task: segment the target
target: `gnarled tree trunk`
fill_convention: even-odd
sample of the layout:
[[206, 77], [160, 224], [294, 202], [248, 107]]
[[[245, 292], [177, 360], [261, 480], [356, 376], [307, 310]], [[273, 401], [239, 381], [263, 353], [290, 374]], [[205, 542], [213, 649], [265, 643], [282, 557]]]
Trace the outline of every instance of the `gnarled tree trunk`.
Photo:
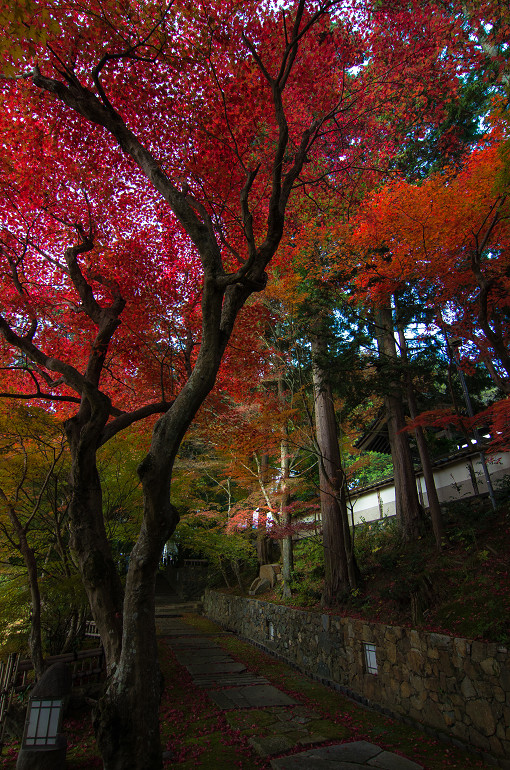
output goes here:
[[94, 721], [96, 736], [106, 770], [124, 770], [129, 767], [138, 770], [159, 770], [162, 766], [159, 732], [159, 707], [162, 685], [157, 657], [154, 594], [155, 579], [163, 547], [177, 525], [179, 518], [177, 509], [169, 502], [173, 465], [182, 440], [196, 413], [214, 384], [224, 350], [233, 327], [233, 317], [221, 326], [222, 295], [214, 291], [204, 294], [203, 305], [209, 312], [205, 316], [202, 343], [196, 364], [190, 377], [170, 409], [158, 421], [154, 429], [150, 450], [138, 469], [144, 492], [144, 515], [141, 531], [131, 555], [125, 591], [122, 647], [117, 665], [97, 706]]
[[93, 617], [98, 629], [104, 649], [108, 674], [116, 669], [122, 643], [122, 613], [123, 591], [120, 579], [109, 545], [103, 519], [102, 490], [97, 468], [96, 455], [103, 429], [109, 413], [107, 399], [97, 393], [89, 405], [84, 402], [77, 416], [67, 421], [65, 426], [72, 457], [71, 476], [71, 498], [69, 510], [71, 540], [70, 545], [74, 552]]
[[[322, 117], [312, 119], [299, 138], [290, 142], [284, 94], [304, 33], [328, 12], [327, 4], [304, 22], [306, 2], [299, 0], [290, 28], [284, 27], [279, 65], [272, 57], [266, 68], [256, 43], [243, 34], [243, 43], [267, 86], [267, 97], [275, 128], [271, 158], [255, 159], [248, 167], [238, 155], [243, 178], [238, 190], [240, 210], [239, 231], [245, 241], [242, 255], [238, 253], [239, 243], [228, 245], [211, 200], [197, 201], [180, 174], [171, 179], [165, 171], [167, 147], [157, 157], [149, 146], [144, 145], [114, 106], [117, 100], [102, 80], [109, 57], [101, 47], [93, 73], [94, 91], [82, 71], [75, 71], [73, 63], [55, 67], [56, 79], [47, 76], [36, 66], [31, 77], [34, 86], [57, 97], [70, 113], [103, 128], [159, 194], [162, 202], [181, 224], [199, 254], [203, 269], [202, 296], [202, 339], [195, 367], [173, 404], [155, 425], [150, 451], [138, 469], [144, 492], [144, 515], [141, 531], [130, 559], [123, 606], [123, 618], [118, 617], [121, 598], [120, 585], [105, 538], [101, 513], [101, 494], [94, 453], [109, 434], [111, 404], [100, 403], [99, 383], [102, 367], [124, 303], [117, 294], [108, 308], [98, 303], [71, 253], [67, 254], [69, 270], [81, 298], [82, 305], [99, 329], [85, 378], [69, 367], [44, 356], [26, 341], [0, 325], [1, 332], [41, 364], [61, 373], [83, 398], [79, 417], [66, 424], [73, 455], [73, 496], [70, 513], [77, 558], [96, 622], [106, 649], [109, 674], [106, 689], [96, 708], [94, 727], [106, 770], [158, 770], [162, 767], [158, 712], [161, 684], [157, 661], [153, 594], [156, 572], [162, 548], [178, 522], [177, 512], [170, 502], [172, 469], [179, 446], [196, 413], [211, 390], [238, 313], [252, 292], [263, 290], [267, 282], [266, 268], [281, 241], [289, 197], [322, 125], [338, 108], [329, 106]], [[256, 178], [268, 171], [262, 189], [268, 190], [266, 222], [255, 236], [254, 211], [250, 197]], [[259, 193], [254, 204], [260, 210]], [[226, 251], [230, 261], [222, 261]], [[122, 415], [115, 422], [124, 424]]]

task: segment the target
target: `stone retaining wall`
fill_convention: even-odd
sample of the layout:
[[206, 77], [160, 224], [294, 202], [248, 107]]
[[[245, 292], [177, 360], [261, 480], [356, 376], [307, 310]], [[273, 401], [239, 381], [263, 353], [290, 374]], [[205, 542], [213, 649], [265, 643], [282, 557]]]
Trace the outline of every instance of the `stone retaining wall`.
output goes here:
[[[232, 596], [209, 590], [205, 594], [204, 613], [213, 620], [244, 637], [256, 642], [320, 679], [334, 683], [374, 705], [431, 728], [498, 758], [510, 758], [510, 668], [508, 650], [503, 646], [406, 628], [366, 622], [362, 620], [291, 609], [254, 599]], [[377, 673], [370, 673], [369, 666], [374, 662], [364, 645], [375, 645]], [[504, 761], [503, 766], [510, 767], [510, 762]]]

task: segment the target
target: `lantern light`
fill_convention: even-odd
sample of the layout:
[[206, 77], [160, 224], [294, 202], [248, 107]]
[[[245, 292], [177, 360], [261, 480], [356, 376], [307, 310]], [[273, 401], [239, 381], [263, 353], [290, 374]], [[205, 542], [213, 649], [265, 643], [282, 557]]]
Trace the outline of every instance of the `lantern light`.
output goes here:
[[26, 723], [22, 744], [22, 748], [29, 749], [56, 747], [61, 726], [64, 698], [30, 698]]

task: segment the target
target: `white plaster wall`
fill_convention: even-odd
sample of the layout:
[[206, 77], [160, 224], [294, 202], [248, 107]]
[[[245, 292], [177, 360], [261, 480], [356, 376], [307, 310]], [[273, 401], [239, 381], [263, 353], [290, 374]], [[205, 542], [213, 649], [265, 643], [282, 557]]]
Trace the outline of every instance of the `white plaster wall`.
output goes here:
[[395, 489], [394, 484], [390, 483], [367, 492], [359, 496], [352, 494], [351, 501], [353, 508], [354, 523], [358, 524], [364, 521], [370, 521], [390, 516], [395, 515]]
[[[469, 470], [469, 465], [471, 461], [479, 492], [484, 493], [487, 489], [480, 457], [477, 455], [470, 458], [466, 457], [457, 459], [434, 470], [434, 478], [440, 502], [447, 502], [473, 496], [475, 492]], [[351, 501], [355, 525], [363, 521], [372, 521], [388, 516], [395, 515], [395, 489], [393, 483], [385, 483], [377, 488], [373, 488], [362, 493], [351, 492]], [[487, 467], [495, 489], [507, 482], [510, 475], [510, 452], [493, 454], [486, 456]], [[428, 506], [428, 499], [424, 480], [420, 473], [416, 480], [419, 496], [424, 505]]]

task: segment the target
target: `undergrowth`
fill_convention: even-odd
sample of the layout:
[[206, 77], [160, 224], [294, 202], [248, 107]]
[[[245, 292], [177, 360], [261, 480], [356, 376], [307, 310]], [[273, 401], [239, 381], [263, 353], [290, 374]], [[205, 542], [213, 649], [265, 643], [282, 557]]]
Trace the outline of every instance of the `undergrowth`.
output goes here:
[[[445, 534], [441, 550], [437, 549], [429, 527], [417, 541], [403, 544], [395, 518], [363, 523], [355, 529], [355, 553], [361, 573], [360, 586], [342, 597], [330, 611], [396, 625], [414, 626], [464, 637], [510, 644], [510, 571], [508, 560], [510, 541], [510, 511], [508, 503], [494, 512], [479, 501], [451, 504], [445, 512]], [[325, 572], [320, 540], [309, 538], [296, 543], [291, 597], [285, 600], [278, 588], [264, 595], [264, 599], [302, 608], [320, 609]]]

